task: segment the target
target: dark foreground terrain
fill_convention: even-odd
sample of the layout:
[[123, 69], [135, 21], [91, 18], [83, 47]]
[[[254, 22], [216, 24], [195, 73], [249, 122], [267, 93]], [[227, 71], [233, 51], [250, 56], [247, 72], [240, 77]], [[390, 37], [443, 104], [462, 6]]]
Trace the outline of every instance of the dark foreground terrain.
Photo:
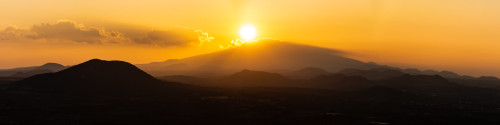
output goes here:
[[[391, 79], [372, 82], [344, 76], [321, 76], [322, 80], [331, 80], [335, 82], [322, 82], [319, 88], [305, 87], [301, 88], [291, 87], [255, 87], [221, 88], [199, 87], [177, 83], [160, 81], [127, 62], [113, 61], [91, 60], [58, 72], [38, 75], [18, 81], [3, 84], [0, 93], [0, 124], [187, 124], [226, 124], [230, 125], [277, 124], [301, 124], [305, 125], [326, 124], [410, 124], [418, 125], [425, 124], [488, 124], [495, 125], [500, 123], [500, 95], [497, 90], [464, 86], [450, 82], [438, 76], [416, 76], [406, 75]], [[345, 91], [337, 89], [330, 89], [337, 87], [350, 88]], [[343, 78], [336, 81], [332, 78]]]

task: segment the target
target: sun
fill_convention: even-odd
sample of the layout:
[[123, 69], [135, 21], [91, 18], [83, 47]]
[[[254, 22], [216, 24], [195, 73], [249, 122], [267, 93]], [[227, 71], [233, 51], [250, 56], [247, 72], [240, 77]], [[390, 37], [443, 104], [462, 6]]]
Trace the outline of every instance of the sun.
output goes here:
[[247, 24], [245, 25], [241, 28], [239, 32], [241, 37], [245, 40], [251, 40], [255, 38], [257, 34], [257, 32], [255, 28], [253, 28], [255, 27], [249, 24]]

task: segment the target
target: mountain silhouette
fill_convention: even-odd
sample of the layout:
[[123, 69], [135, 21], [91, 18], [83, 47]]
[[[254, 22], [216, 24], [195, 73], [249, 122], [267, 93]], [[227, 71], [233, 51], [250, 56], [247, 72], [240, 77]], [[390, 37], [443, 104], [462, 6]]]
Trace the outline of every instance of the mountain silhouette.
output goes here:
[[374, 104], [375, 103], [386, 103], [382, 105], [385, 105], [390, 104], [395, 102], [396, 101], [403, 101], [414, 100], [419, 99], [415, 95], [395, 89], [387, 87], [381, 86], [376, 86], [366, 89], [362, 90], [358, 92], [354, 98], [355, 99], [360, 99], [369, 101], [368, 103]]
[[446, 78], [461, 78], [462, 76], [456, 73], [449, 71], [442, 71], [438, 73], [435, 75], [439, 75]]
[[260, 71], [256, 71], [246, 70], [246, 69], [241, 71], [223, 78], [219, 79], [215, 81], [215, 84], [224, 86], [237, 87], [279, 87], [277, 86], [284, 87], [289, 87], [293, 86], [294, 81], [291, 80], [279, 74], [275, 73], [271, 73]]
[[492, 76], [482, 76], [477, 79], [481, 80], [485, 80], [498, 81], [500, 80], [499, 78]]
[[405, 74], [405, 75], [392, 79], [389, 80], [389, 83], [393, 83], [401, 85], [409, 86], [413, 87], [418, 86], [432, 86], [436, 87], [441, 86], [446, 86], [457, 85], [459, 84], [452, 83], [443, 77], [438, 75], [411, 75]]
[[217, 77], [226, 76], [232, 73], [240, 71], [244, 69], [251, 69], [261, 71], [273, 72], [280, 71], [289, 71], [306, 67], [314, 67], [323, 69], [329, 72], [337, 72], [343, 69], [348, 68], [368, 69], [378, 67], [379, 65], [371, 63], [367, 63], [344, 57], [344, 53], [336, 50], [311, 46], [272, 40], [262, 40], [254, 42], [256, 44], [245, 44], [239, 47], [224, 50], [212, 53], [174, 60], [168, 60], [164, 62], [160, 62], [145, 64], [139, 64], [138, 67], [155, 76], [176, 75], [188, 75], [202, 77]]
[[491, 88], [495, 89], [500, 90], [500, 79], [496, 78], [498, 77], [488, 76], [482, 76], [478, 78], [468, 78], [466, 79], [462, 78], [458, 78], [450, 79], [450, 81], [468, 86], [474, 87], [487, 88]]
[[191, 76], [181, 75], [170, 75], [172, 76], [167, 76], [157, 77], [157, 79], [165, 81], [168, 81], [181, 83], [197, 85], [203, 85], [210, 81], [211, 79], [195, 77]]
[[329, 72], [325, 70], [320, 68], [310, 67], [306, 67], [306, 68], [296, 71], [291, 72], [286, 74], [287, 77], [294, 79], [309, 79], [317, 76], [329, 74]]
[[342, 74], [337, 74], [339, 73], [335, 74], [321, 75], [313, 78], [308, 81], [309, 86], [313, 87], [314, 88], [331, 89], [339, 91], [352, 91], [365, 89], [374, 86], [372, 82], [365, 78], [360, 76], [349, 76]]
[[60, 71], [66, 68], [68, 68], [60, 64], [56, 63], [47, 63], [43, 65], [35, 68], [35, 70], [39, 70], [46, 69], [56, 72]]
[[375, 69], [366, 70], [356, 69], [345, 69], [337, 73], [344, 74], [350, 76], [362, 76], [370, 80], [379, 80], [395, 78], [400, 76], [404, 75], [404, 73], [398, 70], [392, 69], [379, 68], [375, 68]]
[[35, 69], [33, 70], [32, 70], [24, 72], [18, 72], [10, 76], [10, 77], [19, 78], [25, 78], [40, 74], [49, 73], [55, 72], [54, 71], [47, 69]]
[[66, 67], [60, 64], [56, 63], [47, 63], [45, 64], [40, 66], [24, 67], [10, 69], [0, 70], [0, 76], [9, 77], [25, 78], [28, 77], [39, 74], [54, 72], [57, 72], [62, 70], [68, 67]]
[[22, 88], [33, 88], [43, 90], [67, 91], [82, 92], [101, 92], [128, 91], [145, 90], [160, 86], [165, 83], [160, 81], [129, 63], [121, 61], [106, 61], [97, 59], [93, 59], [88, 61], [55, 73], [49, 73], [36, 75], [11, 84], [15, 87]]
[[406, 74], [404, 75], [396, 78], [383, 81], [380, 83], [383, 84], [389, 87], [396, 88], [402, 90], [409, 91], [417, 93], [436, 94], [451, 93], [455, 93], [461, 91], [459, 90], [467, 89], [467, 87], [463, 86], [463, 85], [451, 82], [447, 79], [441, 76], [437, 75], [410, 75]]
[[451, 79], [474, 79], [474, 77], [463, 75], [458, 74], [454, 72], [449, 71], [445, 71], [427, 70], [421, 71], [417, 69], [401, 69], [401, 73], [402, 72], [412, 75], [439, 75], [446, 78]]

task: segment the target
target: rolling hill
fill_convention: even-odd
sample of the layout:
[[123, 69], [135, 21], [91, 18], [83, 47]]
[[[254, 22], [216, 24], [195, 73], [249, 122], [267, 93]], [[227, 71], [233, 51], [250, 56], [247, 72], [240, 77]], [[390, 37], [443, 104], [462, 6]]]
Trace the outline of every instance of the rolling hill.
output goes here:
[[52, 73], [48, 73], [37, 75], [15, 82], [11, 83], [11, 88], [24, 89], [33, 89], [43, 91], [57, 91], [75, 93], [106, 93], [123, 94], [124, 90], [128, 93], [134, 93], [139, 91], [143, 92], [160, 87], [168, 83], [160, 81], [129, 63], [121, 61], [106, 61], [97, 59], [93, 59], [80, 64], [79, 64], [58, 72]]

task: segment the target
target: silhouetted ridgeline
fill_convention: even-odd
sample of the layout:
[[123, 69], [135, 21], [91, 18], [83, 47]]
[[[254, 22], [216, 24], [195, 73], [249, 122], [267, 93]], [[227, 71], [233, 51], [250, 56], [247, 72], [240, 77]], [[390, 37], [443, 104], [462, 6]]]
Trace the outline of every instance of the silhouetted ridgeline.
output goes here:
[[246, 87], [254, 87], [258, 86], [269, 87], [286, 87], [293, 86], [293, 81], [279, 74], [275, 73], [269, 73], [260, 71], [256, 71], [246, 70], [246, 69], [241, 71], [223, 78], [216, 81], [215, 80], [215, 84], [221, 84], [218, 86], [225, 86]]
[[[291, 74], [303, 74], [311, 78], [292, 79], [279, 74], [261, 71], [243, 70], [227, 76], [218, 78], [201, 78], [189, 76], [177, 76], [159, 77], [163, 79], [173, 79], [179, 82], [191, 82], [190, 85], [165, 81], [160, 81], [129, 63], [120, 61], [107, 61], [94, 59], [58, 72], [37, 75], [18, 81], [1, 85], [0, 98], [0, 124], [186, 124], [221, 124], [225, 125], [286, 124], [312, 125], [319, 124], [412, 124], [416, 125], [425, 124], [500, 124], [500, 103], [498, 90], [471, 87], [459, 84], [437, 75], [415, 75], [403, 74], [396, 76], [400, 72], [373, 70], [364, 71], [356, 70], [342, 70], [350, 74], [328, 73], [316, 68], [308, 68]], [[495, 80], [492, 78], [481, 78], [485, 80]], [[199, 87], [201, 86], [218, 86], [216, 87]]]
[[308, 79], [316, 77], [322, 75], [330, 74], [329, 72], [325, 70], [320, 68], [310, 67], [306, 67], [306, 68], [295, 71], [289, 72], [291, 73], [286, 73], [286, 76], [293, 79]]
[[45, 64], [40, 66], [26, 67], [17, 68], [11, 69], [0, 70], [0, 77], [10, 77], [21, 78], [25, 78], [39, 74], [54, 72], [60, 71], [68, 67], [55, 63], [47, 63]]
[[371, 68], [384, 67], [373, 63], [367, 63], [345, 57], [343, 52], [336, 50], [305, 45], [291, 43], [272, 40], [262, 40], [255, 44], [247, 44], [243, 46], [224, 50], [212, 53], [195, 56], [182, 59], [170, 60], [146, 64], [137, 64], [138, 67], [154, 76], [179, 75], [186, 75], [198, 77], [209, 77], [214, 78], [226, 76], [244, 69], [248, 69], [271, 72], [280, 71], [279, 74], [291, 70], [302, 69], [306, 67], [314, 67], [323, 69], [329, 72], [337, 72], [346, 68], [371, 69]]
[[[156, 77], [168, 80], [167, 76], [179, 75], [200, 78], [216, 79], [228, 76], [244, 69], [248, 69], [256, 71], [262, 71], [270, 73], [278, 73], [290, 79], [298, 80], [305, 80], [313, 78], [320, 75], [324, 75], [332, 73], [338, 73], [350, 76], [361, 76], [372, 81], [377, 81], [399, 77], [405, 74], [416, 75], [438, 75], [454, 82], [476, 87], [482, 87], [499, 88], [500, 80], [494, 80], [486, 81], [469, 76], [463, 75], [448, 71], [423, 70], [413, 69], [402, 69], [378, 64], [370, 62], [364, 62], [345, 57], [345, 53], [341, 51], [330, 49], [279, 41], [273, 40], [261, 40], [256, 44], [249, 44], [236, 48], [229, 49], [217, 52], [190, 57], [182, 59], [170, 59], [163, 62], [157, 62], [146, 64], [138, 64], [137, 66]], [[192, 79], [189, 83], [200, 82]], [[172, 77], [171, 80], [179, 80]]]

